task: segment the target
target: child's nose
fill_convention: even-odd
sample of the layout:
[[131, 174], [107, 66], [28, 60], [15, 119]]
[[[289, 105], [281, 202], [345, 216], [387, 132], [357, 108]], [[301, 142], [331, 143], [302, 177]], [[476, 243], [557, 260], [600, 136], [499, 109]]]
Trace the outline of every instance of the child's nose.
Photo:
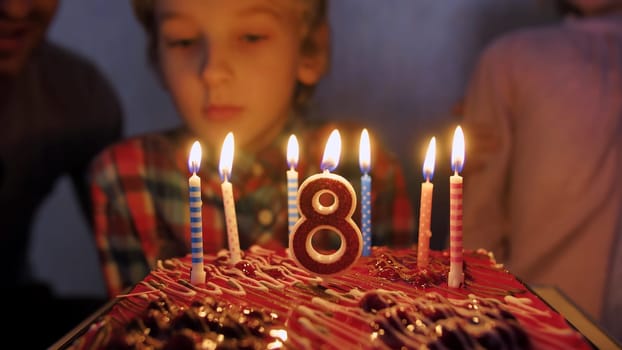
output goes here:
[[203, 63], [201, 69], [201, 74], [204, 81], [208, 85], [212, 85], [219, 84], [227, 80], [232, 74], [230, 61], [225, 49], [212, 46], [206, 45]]

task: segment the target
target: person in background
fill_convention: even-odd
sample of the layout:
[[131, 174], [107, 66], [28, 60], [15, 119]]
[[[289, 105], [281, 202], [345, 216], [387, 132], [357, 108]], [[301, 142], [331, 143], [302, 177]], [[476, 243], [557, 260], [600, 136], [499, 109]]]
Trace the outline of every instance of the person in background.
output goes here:
[[612, 263], [613, 252], [621, 237], [622, 183], [618, 178], [622, 168], [622, 0], [569, 0], [557, 2], [565, 17], [559, 23], [521, 29], [498, 38], [482, 53], [465, 94], [463, 120], [469, 160], [465, 161], [464, 214], [464, 248], [485, 248], [493, 252], [496, 258], [527, 283], [553, 285], [559, 288], [593, 319], [605, 326], [613, 336], [622, 339], [622, 305], [612, 300], [622, 292], [610, 284], [616, 265]]
[[[94, 304], [78, 300], [63, 300], [55, 296], [51, 288], [44, 283], [35, 280], [31, 274], [28, 257], [32, 225], [37, 211], [62, 177], [69, 176], [73, 183], [77, 199], [87, 219], [92, 218], [86, 170], [93, 156], [109, 144], [121, 138], [122, 128], [122, 113], [118, 99], [110, 84], [92, 62], [48, 40], [47, 31], [59, 5], [58, 0], [0, 0], [0, 119], [2, 123], [0, 130], [0, 264], [3, 268], [2, 287], [3, 294], [12, 303], [24, 306], [30, 312], [19, 312], [17, 316], [41, 321], [43, 314], [53, 315], [55, 322], [45, 322], [41, 335], [30, 341], [41, 341], [41, 345], [49, 345], [83, 318]], [[12, 324], [23, 324], [14, 320]]]
[[[164, 87], [170, 94], [183, 123], [176, 129], [139, 135], [112, 146], [99, 155], [92, 169], [92, 188], [95, 210], [95, 234], [106, 285], [111, 297], [144, 278], [160, 259], [186, 255], [190, 250], [188, 159], [192, 143], [197, 139], [202, 144], [203, 158], [199, 174], [202, 182], [203, 247], [205, 253], [215, 253], [226, 246], [226, 229], [219, 171], [220, 150], [227, 133], [232, 131], [235, 141], [235, 156], [231, 175], [242, 250], [256, 243], [267, 247], [286, 246], [288, 238], [286, 175], [286, 147], [289, 136], [295, 133], [300, 143], [299, 182], [318, 171], [326, 141], [333, 128], [341, 130], [343, 158], [335, 172], [347, 178], [358, 189], [361, 174], [358, 163], [358, 148], [361, 126], [328, 123], [312, 120], [306, 110], [315, 87], [329, 67], [329, 32], [326, 0], [229, 1], [225, 0], [150, 1], [134, 0], [134, 10], [148, 37], [148, 55]], [[414, 225], [412, 206], [407, 192], [402, 168], [396, 157], [372, 139], [373, 188], [372, 203], [373, 244], [407, 245], [412, 238]], [[359, 221], [358, 207], [353, 219]]]

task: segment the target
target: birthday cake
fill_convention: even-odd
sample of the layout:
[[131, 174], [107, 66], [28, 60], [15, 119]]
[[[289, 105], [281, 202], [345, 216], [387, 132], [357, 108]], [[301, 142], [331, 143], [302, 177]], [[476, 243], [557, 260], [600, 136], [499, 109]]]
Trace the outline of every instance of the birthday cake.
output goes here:
[[513, 349], [592, 349], [591, 344], [560, 315], [532, 292], [485, 251], [464, 251], [464, 283], [458, 288], [448, 288], [447, 279], [450, 266], [449, 252], [429, 251], [429, 264], [424, 269], [417, 266], [417, 248], [393, 250], [385, 247], [373, 247], [370, 256], [361, 256], [348, 270], [332, 275], [319, 275], [302, 268], [286, 250], [276, 251], [254, 246], [242, 253], [240, 261], [233, 265], [226, 250], [214, 256], [204, 255], [206, 279], [202, 284], [190, 284], [191, 256], [161, 260], [153, 271], [130, 291], [117, 297], [114, 303], [72, 339], [68, 348], [73, 349]]

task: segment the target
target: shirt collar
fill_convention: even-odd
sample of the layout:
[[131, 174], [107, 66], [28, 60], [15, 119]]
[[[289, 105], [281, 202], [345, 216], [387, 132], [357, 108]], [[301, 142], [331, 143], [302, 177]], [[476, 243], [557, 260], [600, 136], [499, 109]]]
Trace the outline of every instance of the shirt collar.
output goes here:
[[567, 16], [564, 20], [565, 25], [573, 29], [600, 34], [611, 34], [622, 35], [622, 12], [618, 11], [613, 13], [601, 16], [585, 17]]

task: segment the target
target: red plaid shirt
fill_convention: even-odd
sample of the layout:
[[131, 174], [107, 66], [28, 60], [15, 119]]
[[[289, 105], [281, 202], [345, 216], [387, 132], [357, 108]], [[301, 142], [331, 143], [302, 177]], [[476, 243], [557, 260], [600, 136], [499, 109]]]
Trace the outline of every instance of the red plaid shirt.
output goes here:
[[[177, 129], [161, 133], [148, 134], [129, 139], [110, 147], [96, 158], [91, 173], [96, 243], [109, 295], [113, 297], [125, 288], [139, 282], [154, 267], [158, 259], [187, 255], [190, 250], [188, 167], [189, 151], [194, 140], [185, 130]], [[317, 125], [297, 120], [289, 125], [271, 145], [257, 154], [251, 155], [236, 149], [231, 181], [234, 193], [241, 248], [245, 249], [252, 244], [270, 245], [275, 244], [286, 245], [288, 238], [287, 190], [286, 181], [286, 146], [289, 135], [294, 132], [299, 140], [301, 160], [297, 168], [300, 184], [307, 176], [320, 172], [319, 167], [328, 135], [333, 128], [339, 128], [342, 138], [342, 159], [334, 173], [345, 176], [359, 194], [361, 174], [358, 163], [358, 145], [361, 128], [350, 125], [325, 124]], [[414, 237], [414, 223], [412, 206], [407, 191], [402, 168], [394, 156], [378, 147], [372, 140], [372, 244], [402, 246], [410, 244]], [[198, 174], [201, 179], [202, 193], [203, 244], [205, 253], [214, 253], [226, 246], [226, 228], [218, 168], [220, 150], [207, 149], [203, 144], [203, 160]], [[360, 202], [352, 219], [360, 225]]]

